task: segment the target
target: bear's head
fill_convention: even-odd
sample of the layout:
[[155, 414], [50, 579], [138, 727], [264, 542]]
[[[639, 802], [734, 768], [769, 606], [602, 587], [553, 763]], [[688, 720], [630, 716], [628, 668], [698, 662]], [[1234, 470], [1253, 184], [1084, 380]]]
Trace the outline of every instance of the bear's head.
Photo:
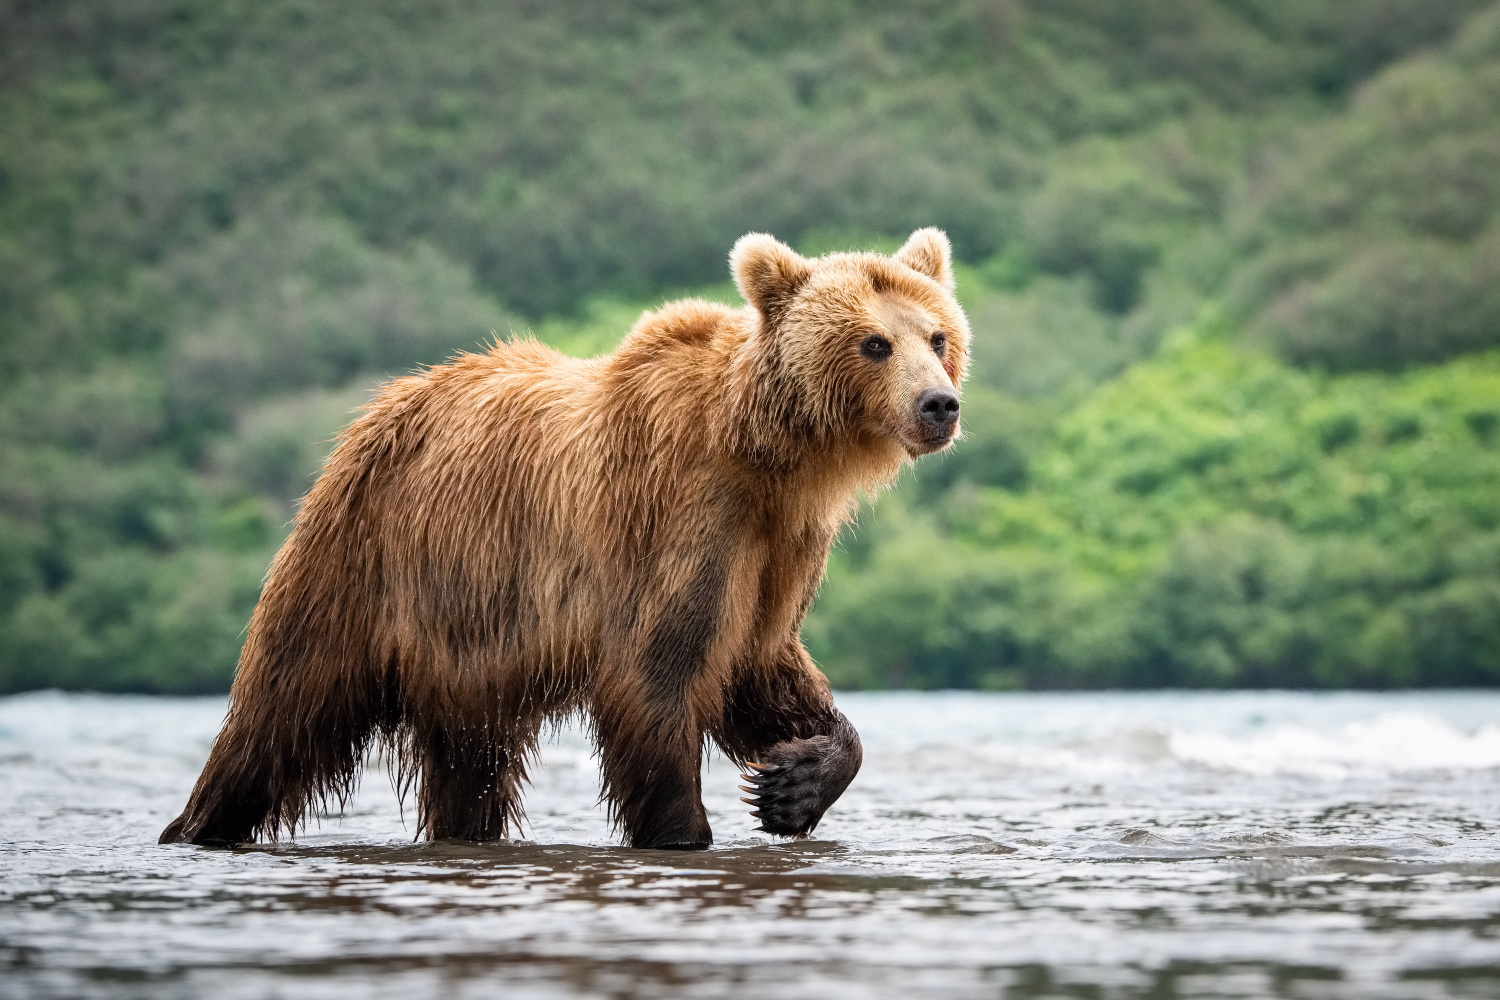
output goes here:
[[744, 347], [747, 423], [773, 426], [745, 427], [747, 444], [769, 445], [768, 437], [786, 435], [836, 447], [840, 442], [885, 449], [899, 460], [939, 451], [959, 436], [960, 387], [965, 373], [970, 335], [966, 318], [954, 295], [950, 244], [941, 230], [927, 228], [916, 231], [895, 254], [834, 253], [815, 259], [805, 258], [767, 234], [742, 236], [731, 253], [731, 268], [741, 293], [758, 314], [758, 323]]

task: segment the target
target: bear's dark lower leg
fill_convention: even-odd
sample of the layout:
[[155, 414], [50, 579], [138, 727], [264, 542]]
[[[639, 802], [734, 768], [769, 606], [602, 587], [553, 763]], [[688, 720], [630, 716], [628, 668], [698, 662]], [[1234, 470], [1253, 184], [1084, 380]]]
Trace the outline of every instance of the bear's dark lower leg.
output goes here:
[[489, 725], [481, 723], [471, 726], [429, 726], [416, 735], [421, 771], [418, 798], [418, 828], [431, 839], [459, 839], [479, 842], [502, 839], [519, 830], [523, 817], [519, 793], [524, 777], [524, 739], [509, 739]]
[[621, 796], [620, 819], [629, 847], [683, 850], [702, 850], [712, 845], [712, 832], [701, 799], [701, 779], [697, 766], [699, 755], [695, 754], [690, 776], [684, 768], [655, 768], [636, 786]]
[[255, 706], [234, 705], [182, 814], [169, 824], [159, 838], [159, 843], [188, 842], [201, 845], [224, 846], [295, 833], [309, 807], [332, 800], [343, 801], [351, 794], [360, 763], [376, 725], [375, 716], [356, 701], [353, 709], [329, 699], [337, 707], [309, 712], [293, 697], [277, 700], [258, 691], [237, 690], [237, 701]]
[[728, 756], [747, 767], [745, 798], [763, 831], [788, 837], [810, 834], [857, 774], [862, 762], [862, 746], [856, 730], [834, 706], [826, 680], [799, 645], [788, 649], [771, 669], [748, 672], [735, 687], [726, 706], [724, 719], [714, 735]]
[[681, 850], [702, 850], [712, 845], [712, 832], [701, 799], [701, 778], [698, 767], [700, 753], [693, 753], [691, 761], [661, 763], [629, 781], [618, 797], [620, 822], [630, 847]]
[[605, 788], [615, 817], [630, 847], [687, 850], [705, 849], [712, 844], [712, 832], [701, 799], [701, 736], [659, 721], [647, 732], [625, 729], [613, 713], [595, 713]]
[[255, 752], [246, 752], [230, 743], [215, 746], [184, 811], [165, 828], [158, 839], [163, 844], [183, 842], [206, 846], [225, 846], [254, 841], [266, 827], [272, 825], [274, 780], [269, 760]]

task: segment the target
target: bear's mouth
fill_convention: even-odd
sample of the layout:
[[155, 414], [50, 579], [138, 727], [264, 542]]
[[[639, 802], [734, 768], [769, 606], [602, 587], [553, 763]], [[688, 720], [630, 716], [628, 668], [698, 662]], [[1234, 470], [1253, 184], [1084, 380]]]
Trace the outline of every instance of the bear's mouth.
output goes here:
[[953, 429], [938, 433], [915, 438], [903, 438], [903, 443], [910, 454], [914, 458], [934, 453], [943, 449], [950, 445], [959, 436], [956, 426]]

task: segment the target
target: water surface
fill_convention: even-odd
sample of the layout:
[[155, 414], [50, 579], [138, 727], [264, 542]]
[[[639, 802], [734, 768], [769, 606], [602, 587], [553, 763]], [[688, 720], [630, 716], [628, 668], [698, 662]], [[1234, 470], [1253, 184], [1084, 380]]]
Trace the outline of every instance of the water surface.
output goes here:
[[696, 855], [619, 849], [596, 803], [599, 777], [586, 745], [570, 730], [545, 747], [529, 797], [526, 841], [500, 844], [413, 843], [414, 807], [401, 808], [382, 769], [371, 768], [354, 803], [289, 844], [230, 851], [155, 845], [156, 834], [180, 810], [223, 715], [223, 699], [160, 699], [42, 694], [0, 699], [0, 996], [81, 997], [776, 997], [1174, 998], [1179, 997], [1500, 997], [1500, 692], [1430, 694], [869, 694], [838, 699], [865, 739], [865, 769], [809, 842], [782, 842], [754, 833], [726, 761], [709, 762], [704, 796], [719, 844]]

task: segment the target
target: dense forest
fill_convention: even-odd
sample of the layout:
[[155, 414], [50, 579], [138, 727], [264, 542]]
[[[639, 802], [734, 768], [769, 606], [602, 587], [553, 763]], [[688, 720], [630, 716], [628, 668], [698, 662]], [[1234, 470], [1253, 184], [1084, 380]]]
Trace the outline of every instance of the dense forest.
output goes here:
[[975, 336], [962, 443], [875, 499], [840, 544], [806, 631], [810, 648], [837, 685], [870, 687], [1383, 686], [1500, 684], [1500, 7], [1474, 0], [818, 0], [735, 3], [224, 0], [0, 0], [0, 687], [192, 692], [225, 690], [264, 570], [337, 430], [383, 378], [527, 330], [572, 353], [608, 351], [640, 309], [687, 290], [735, 301], [724, 258], [743, 231], [769, 230], [806, 252], [895, 246], [911, 228], [936, 223], [952, 236]]

